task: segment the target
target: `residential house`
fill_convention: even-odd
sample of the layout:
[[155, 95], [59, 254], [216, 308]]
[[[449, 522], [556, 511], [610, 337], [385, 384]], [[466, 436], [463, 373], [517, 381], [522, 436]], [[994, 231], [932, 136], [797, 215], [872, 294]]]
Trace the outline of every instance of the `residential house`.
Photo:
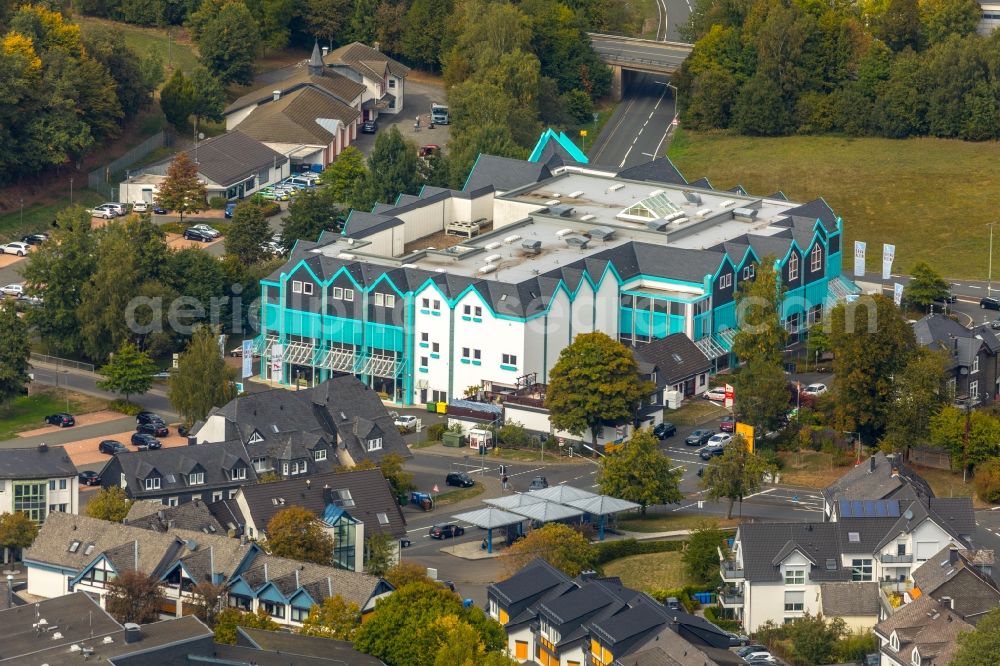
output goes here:
[[[205, 184], [207, 199], [218, 197], [232, 200], [249, 196], [267, 186], [281, 181], [290, 174], [289, 158], [275, 151], [242, 131], [231, 131], [216, 137], [197, 142], [195, 146], [187, 151], [190, 159], [198, 166], [198, 179]], [[128, 178], [119, 184], [120, 201], [154, 203], [165, 179], [173, 157], [138, 170], [134, 173], [129, 172]]]
[[299, 391], [277, 389], [240, 396], [209, 413], [204, 423], [195, 424], [191, 436], [199, 443], [239, 440], [247, 449], [256, 474], [273, 472], [286, 479], [331, 471], [338, 466], [351, 467], [364, 460], [378, 461], [390, 452], [407, 458], [411, 455], [378, 393], [350, 375], [338, 374], [311, 388]]
[[92, 596], [81, 591], [0, 611], [0, 626], [4, 626], [2, 662], [14, 666], [36, 666], [43, 663], [52, 666], [76, 666], [82, 663], [134, 664], [132, 657], [145, 659], [144, 663], [174, 664], [187, 662], [167, 662], [156, 659], [162, 650], [182, 650], [186, 654], [211, 655], [213, 632], [193, 615], [142, 625], [128, 624], [124, 626], [111, 617]]
[[820, 608], [823, 616], [829, 618], [841, 618], [849, 630], [864, 633], [869, 631], [879, 616], [879, 584], [875, 582], [823, 582], [819, 584], [820, 596]]
[[[214, 534], [227, 532], [227, 528], [223, 527], [204, 502], [196, 500], [175, 506], [164, 506], [161, 501], [149, 500], [135, 500], [132, 504], [124, 521], [125, 525], [131, 525], [165, 533], [175, 528]], [[228, 536], [239, 536], [235, 533]]]
[[363, 84], [324, 66], [318, 45], [314, 45], [313, 53], [307, 65], [286, 78], [241, 96], [224, 110], [227, 130], [238, 129], [287, 157], [296, 171], [306, 168], [320, 171], [356, 139], [361, 118], [361, 108], [366, 89]]
[[[624, 587], [618, 578], [599, 578], [591, 572], [572, 579], [539, 558], [507, 580], [490, 585], [487, 591], [488, 614], [503, 625], [508, 637], [508, 650], [519, 663], [568, 666], [625, 664], [634, 665], [672, 663], [682, 666], [706, 666], [740, 663], [728, 649], [729, 636], [703, 619], [666, 608], [647, 595]], [[662, 662], [662, 653], [675, 660]]]
[[255, 612], [262, 606], [278, 624], [297, 627], [313, 605], [320, 604], [328, 597], [339, 595], [367, 612], [374, 608], [375, 599], [392, 591], [391, 585], [374, 576], [267, 555], [257, 544], [220, 535], [176, 529], [160, 532], [131, 525], [118, 524], [70, 514], [53, 514], [42, 527], [33, 545], [25, 551], [23, 560], [27, 569], [28, 593], [40, 597], [52, 598], [76, 591], [92, 593], [103, 605], [107, 582], [128, 569], [158, 578], [164, 598], [160, 611], [161, 617], [180, 617], [190, 612], [187, 606], [195, 601], [194, 586], [206, 582], [225, 585], [228, 606]]
[[[79, 509], [79, 490], [78, 471], [62, 446], [49, 446], [43, 443], [35, 447], [0, 449], [0, 513], [22, 512], [38, 524], [42, 524], [51, 512], [77, 513]], [[15, 554], [9, 548], [2, 548], [3, 562], [9, 562]]]
[[[829, 583], [853, 583], [854, 589], [827, 586], [825, 591], [831, 608], [841, 606], [846, 595], [855, 597], [853, 625], [871, 627], [878, 618], [873, 600], [880, 590], [901, 594], [912, 588], [911, 570], [931, 558], [945, 546], [967, 547], [975, 531], [975, 521], [970, 498], [930, 499], [921, 501], [879, 500], [879, 509], [858, 516], [841, 514], [837, 522], [809, 523], [757, 523], [741, 525], [737, 530], [731, 557], [723, 560], [721, 570], [724, 585], [720, 592], [720, 604], [749, 631], [754, 631], [769, 620], [779, 624], [807, 614], [822, 613], [825, 603], [823, 585]], [[878, 588], [862, 583], [878, 583]]]
[[336, 72], [362, 83], [366, 89], [362, 106], [363, 112], [363, 120], [376, 120], [379, 113], [395, 114], [401, 112], [404, 105], [405, 83], [409, 68], [381, 52], [377, 41], [373, 48], [356, 41], [323, 54], [322, 61]]
[[115, 454], [105, 465], [101, 473], [102, 486], [107, 487], [120, 486], [131, 500], [156, 500], [167, 506], [176, 506], [193, 501], [212, 502], [234, 496], [238, 487], [257, 482], [257, 475], [246, 449], [240, 440], [231, 440], [184, 447], [170, 447], [152, 450], [132, 451]]
[[886, 504], [876, 505], [871, 501], [893, 499], [902, 501], [929, 498], [933, 498], [934, 494], [928, 483], [901, 461], [897, 455], [877, 452], [872, 457], [848, 471], [823, 491], [824, 503], [824, 515], [827, 520], [834, 521], [838, 520], [841, 507], [853, 516], [860, 516], [877, 508], [885, 508]]
[[633, 355], [640, 366], [640, 371], [649, 377], [661, 394], [660, 405], [667, 405], [665, 391], [675, 391], [686, 397], [700, 395], [708, 389], [708, 378], [712, 370], [712, 362], [694, 342], [682, 333], [675, 333], [662, 338], [653, 338], [650, 342], [632, 347]]
[[942, 353], [947, 359], [946, 368], [947, 380], [955, 400], [965, 405], [972, 406], [987, 404], [996, 400], [998, 393], [1000, 343], [995, 331], [988, 324], [978, 325], [971, 329], [944, 315], [935, 313], [924, 317], [912, 325], [918, 344], [927, 349]]
[[945, 605], [930, 596], [924, 596], [896, 610], [892, 615], [875, 625], [874, 632], [880, 643], [880, 666], [948, 666], [957, 651], [957, 638], [960, 633], [972, 631], [974, 627]]
[[910, 593], [911, 598], [915, 596], [932, 597], [974, 626], [984, 614], [1000, 605], [1000, 588], [991, 575], [995, 554], [990, 550], [972, 550], [948, 546], [944, 548], [913, 571], [912, 576], [914, 588]]

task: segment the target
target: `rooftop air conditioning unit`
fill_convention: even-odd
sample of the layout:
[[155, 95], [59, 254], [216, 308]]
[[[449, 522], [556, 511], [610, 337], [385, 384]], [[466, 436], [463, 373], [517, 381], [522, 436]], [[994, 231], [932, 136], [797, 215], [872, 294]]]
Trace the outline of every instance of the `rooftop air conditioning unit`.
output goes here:
[[486, 264], [478, 269], [478, 273], [483, 274], [489, 273], [495, 271], [497, 267], [495, 264]]
[[553, 199], [545, 202], [547, 206], [552, 206], [560, 204], [560, 200], [558, 199]]
[[741, 207], [742, 208], [736, 208], [732, 211], [734, 216], [740, 218], [745, 218], [749, 220], [753, 220], [757, 218], [758, 209]]
[[685, 215], [683, 211], [677, 211], [662, 218], [663, 220], [668, 221], [672, 221]]
[[581, 222], [582, 221], [589, 221], [595, 219], [596, 216], [592, 214], [587, 214], [580, 217]]
[[568, 229], [562, 229], [558, 231], [555, 233], [556, 237], [561, 238], [562, 238], [567, 235], [573, 233], [572, 229], [566, 228]]
[[502, 259], [502, 255], [498, 254], [494, 254], [488, 256], [484, 258], [484, 262], [488, 264], [492, 264]]
[[340, 253], [337, 257], [337, 258], [350, 261], [356, 259], [355, 255], [348, 253]]
[[657, 231], [665, 231], [669, 223], [664, 220], [652, 220], [645, 223], [650, 230]]
[[503, 243], [507, 244], [511, 244], [521, 239], [520, 235], [515, 234], [504, 238]]
[[704, 217], [712, 213], [712, 209], [708, 208], [704, 208], [697, 211], [696, 215], [700, 217]]
[[570, 198], [578, 198], [582, 196], [583, 196], [584, 192], [582, 191], [574, 191], [576, 192], [572, 192], [567, 196]]
[[688, 202], [694, 204], [702, 204], [702, 199], [700, 194], [687, 190], [683, 191], [685, 198]]
[[616, 183], [608, 188], [608, 191], [617, 191], [622, 189], [626, 186], [622, 183]]
[[522, 242], [522, 250], [527, 254], [536, 255], [541, 252], [541, 242], [537, 240], [526, 240]]
[[489, 250], [493, 250], [498, 248], [501, 247], [502, 243], [498, 242], [492, 242], [485, 245], [483, 249]]
[[673, 220], [671, 222], [672, 225], [678, 226], [688, 222], [689, 218], [685, 217], [681, 217]]
[[720, 203], [719, 207], [724, 209], [729, 207], [735, 205], [736, 201], [729, 199], [731, 200], [726, 200]]

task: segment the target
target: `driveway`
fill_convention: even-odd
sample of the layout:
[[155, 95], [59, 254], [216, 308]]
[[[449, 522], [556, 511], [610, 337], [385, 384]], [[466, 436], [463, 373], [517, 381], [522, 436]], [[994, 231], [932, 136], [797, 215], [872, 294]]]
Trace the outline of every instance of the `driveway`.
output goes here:
[[[443, 85], [421, 81], [420, 82], [408, 80], [405, 87], [404, 109], [396, 114], [381, 113], [378, 118], [378, 132], [386, 131], [390, 126], [396, 126], [404, 137], [418, 145], [435, 144], [444, 148], [450, 139], [450, 127], [438, 125], [433, 129], [429, 129], [429, 110], [432, 102], [445, 103], [446, 99]], [[365, 155], [369, 154], [374, 145], [377, 135], [363, 134], [359, 133], [353, 144], [361, 150]], [[420, 121], [420, 129], [414, 128], [418, 116]]]

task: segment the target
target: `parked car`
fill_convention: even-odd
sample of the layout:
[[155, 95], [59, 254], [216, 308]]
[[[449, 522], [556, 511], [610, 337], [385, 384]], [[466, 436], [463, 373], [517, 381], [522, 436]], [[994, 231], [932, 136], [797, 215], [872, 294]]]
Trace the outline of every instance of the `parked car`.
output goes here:
[[237, 202], [233, 202], [231, 201], [226, 204], [224, 211], [224, 218], [228, 219], [232, 218], [234, 210], [237, 205]]
[[202, 223], [192, 226], [191, 228], [202, 232], [216, 238], [220, 237], [222, 234], [221, 232], [207, 224]]
[[152, 209], [154, 214], [167, 214], [170, 210], [159, 204], [154, 204]]
[[139, 432], [134, 432], [131, 437], [131, 444], [141, 450], [145, 450], [160, 449], [162, 445], [160, 441], [151, 435]]
[[29, 245], [39, 245], [49, 240], [48, 234], [44, 233], [37, 233], [22, 237], [22, 242], [23, 242]]
[[1000, 318], [998, 318], [993, 321], [992, 321], [990, 325], [993, 330], [1000, 330]]
[[377, 122], [372, 120], [363, 123], [361, 127], [361, 132], [368, 134], [375, 134], [377, 130]]
[[100, 208], [96, 208], [92, 209], [89, 209], [86, 211], [94, 217], [98, 217], [104, 219], [113, 219], [116, 215], [112, 210]]
[[725, 415], [722, 419], [719, 425], [719, 429], [723, 432], [731, 433], [735, 431], [736, 418], [731, 415]]
[[704, 429], [697, 429], [692, 432], [689, 435], [685, 440], [685, 444], [689, 446], [702, 446], [716, 433], [712, 430]]
[[139, 425], [144, 423], [157, 422], [163, 423], [164, 419], [159, 415], [154, 412], [148, 411], [141, 411], [136, 414], [136, 423]]
[[991, 297], [983, 297], [980, 301], [980, 308], [983, 309], [996, 310], [1000, 310], [1000, 299], [995, 298]]
[[776, 663], [775, 659], [767, 650], [754, 652], [742, 657], [743, 661], [748, 664], [767, 664]]
[[475, 485], [475, 481], [465, 472], [453, 472], [446, 475], [446, 485], [460, 487], [464, 488], [468, 487], [472, 487]]
[[431, 527], [429, 531], [429, 537], [437, 539], [443, 539], [461, 536], [464, 534], [464, 528], [451, 524], [439, 524]]
[[21, 241], [15, 241], [0, 246], [0, 254], [8, 254], [20, 256], [25, 256], [30, 250], [28, 243]]
[[19, 283], [13, 283], [0, 287], [0, 294], [18, 297], [24, 293], [24, 285]]
[[99, 452], [104, 454], [111, 455], [128, 451], [127, 447], [118, 440], [102, 440], [99, 444]]
[[19, 301], [26, 303], [33, 306], [37, 306], [43, 304], [43, 298], [39, 296], [35, 295], [29, 295], [22, 293], [17, 297]]
[[750, 644], [750, 640], [748, 636], [744, 635], [737, 634], [733, 632], [725, 632], [729, 640], [730, 647], [734, 647], [745, 646]]
[[673, 423], [664, 421], [654, 426], [652, 432], [657, 439], [662, 440], [674, 436], [676, 433], [676, 427]]
[[708, 446], [716, 446], [714, 445], [724, 446], [728, 445], [733, 440], [733, 435], [729, 433], [717, 433], [710, 438], [707, 443]]
[[758, 644], [750, 644], [739, 649], [735, 651], [738, 657], [742, 658], [752, 653], [757, 652], [767, 651], [767, 648], [765, 646]]
[[417, 425], [418, 420], [415, 416], [409, 415], [397, 415], [394, 420], [394, 424], [397, 428], [401, 428], [407, 430], [415, 430]]
[[539, 490], [544, 489], [549, 487], [549, 485], [546, 477], [542, 476], [535, 476], [529, 484], [529, 490]]
[[150, 206], [148, 202], [142, 201], [132, 203], [132, 211], [136, 213], [145, 213], [150, 210]]
[[939, 297], [935, 298], [934, 302], [949, 304], [957, 303], [957, 296], [949, 291], [946, 295]]
[[725, 394], [726, 392], [724, 387], [713, 387], [704, 393], [703, 397], [708, 400], [721, 402], [725, 400]]
[[101, 481], [100, 475], [98, 473], [91, 470], [87, 470], [79, 473], [78, 477], [80, 485], [89, 486], [93, 486], [100, 485]]
[[111, 217], [116, 217], [123, 214], [123, 209], [117, 204], [109, 203], [105, 203], [93, 208], [94, 213], [98, 211], [109, 213]]
[[426, 144], [428, 145], [421, 146], [418, 150], [418, 156], [424, 158], [440, 154], [440, 146], [435, 144]]
[[279, 255], [284, 254], [285, 248], [278, 242], [272, 240], [262, 245], [262, 250], [275, 256]]
[[138, 424], [136, 428], [136, 432], [152, 435], [155, 437], [165, 437], [169, 435], [169, 430], [165, 423], [161, 421], [151, 421], [144, 423]]
[[715, 456], [719, 456], [723, 454], [726, 446], [719, 444], [710, 444], [705, 446], [700, 450], [699, 455], [702, 460], [708, 460]]
[[802, 392], [807, 395], [816, 396], [824, 394], [828, 391], [828, 387], [824, 384], [820, 383], [813, 383], [804, 388]]
[[62, 427], [71, 427], [75, 425], [75, 420], [73, 416], [67, 413], [59, 413], [47, 416], [46, 416], [44, 420], [47, 424]]
[[192, 227], [185, 230], [183, 235], [184, 239], [197, 241], [207, 243], [211, 242], [216, 239], [214, 236]]

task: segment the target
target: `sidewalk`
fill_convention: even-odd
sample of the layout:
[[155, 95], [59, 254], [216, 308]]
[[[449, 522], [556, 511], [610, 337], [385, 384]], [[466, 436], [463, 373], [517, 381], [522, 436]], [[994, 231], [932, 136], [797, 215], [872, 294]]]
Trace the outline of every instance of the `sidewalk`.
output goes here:
[[[583, 462], [597, 463], [593, 459], [583, 456], [551, 458], [547, 456], [545, 460], [522, 460], [502, 457], [488, 452], [484, 458], [486, 465], [491, 463], [552, 464], [556, 465], [563, 464], [579, 464]], [[455, 458], [479, 459], [480, 457], [476, 450], [468, 447], [447, 447], [440, 443], [435, 443], [428, 446], [422, 446], [415, 449], [429, 454]]]

